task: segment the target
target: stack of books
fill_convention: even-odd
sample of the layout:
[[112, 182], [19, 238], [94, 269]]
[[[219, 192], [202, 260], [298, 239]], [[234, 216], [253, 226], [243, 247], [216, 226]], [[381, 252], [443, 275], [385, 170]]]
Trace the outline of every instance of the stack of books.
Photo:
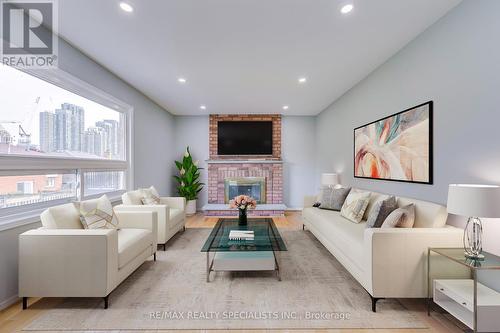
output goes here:
[[254, 231], [240, 230], [230, 230], [229, 236], [229, 240], [254, 240]]

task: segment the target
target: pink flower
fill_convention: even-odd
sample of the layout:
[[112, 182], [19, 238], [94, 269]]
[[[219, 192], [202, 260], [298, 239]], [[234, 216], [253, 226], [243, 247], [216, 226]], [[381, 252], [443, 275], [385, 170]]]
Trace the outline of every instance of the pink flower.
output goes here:
[[251, 208], [251, 209], [255, 208], [257, 204], [256, 200], [251, 197], [244, 195], [239, 195], [229, 201], [229, 204], [230, 208], [234, 208], [243, 209]]

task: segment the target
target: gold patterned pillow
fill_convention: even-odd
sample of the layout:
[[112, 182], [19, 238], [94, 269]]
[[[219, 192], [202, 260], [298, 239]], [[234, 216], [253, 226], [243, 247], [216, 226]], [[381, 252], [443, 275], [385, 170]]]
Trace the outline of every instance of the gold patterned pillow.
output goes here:
[[341, 216], [345, 217], [351, 221], [356, 223], [360, 223], [362, 219], [369, 202], [371, 194], [370, 192], [351, 190], [348, 195], [341, 209]]
[[147, 188], [141, 189], [142, 195], [141, 201], [143, 205], [156, 205], [160, 204], [160, 198], [157, 191], [156, 190], [152, 185], [150, 188]]
[[101, 198], [84, 201], [74, 203], [80, 214], [80, 220], [84, 229], [118, 229], [118, 221], [113, 211], [113, 208], [111, 202], [105, 194]]

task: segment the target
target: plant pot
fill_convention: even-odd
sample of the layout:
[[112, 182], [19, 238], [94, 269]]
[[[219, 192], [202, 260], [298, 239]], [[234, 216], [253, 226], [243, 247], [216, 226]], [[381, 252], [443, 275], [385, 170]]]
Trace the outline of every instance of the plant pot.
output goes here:
[[239, 215], [238, 224], [241, 225], [247, 225], [247, 210], [245, 209], [239, 209]]
[[193, 200], [188, 200], [186, 206], [186, 215], [194, 215], [196, 212], [196, 204], [197, 200], [195, 199]]

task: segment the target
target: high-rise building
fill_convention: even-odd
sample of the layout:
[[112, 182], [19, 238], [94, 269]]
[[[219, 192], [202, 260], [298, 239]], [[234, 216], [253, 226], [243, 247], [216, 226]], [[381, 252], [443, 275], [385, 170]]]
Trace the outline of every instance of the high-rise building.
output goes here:
[[107, 142], [107, 133], [103, 128], [99, 127], [92, 127], [87, 129], [84, 133], [83, 139], [84, 145], [84, 151], [90, 154], [101, 156], [106, 156], [107, 152], [106, 150]]
[[115, 158], [121, 157], [120, 146], [121, 141], [120, 138], [120, 133], [119, 122], [115, 120], [106, 119], [106, 120], [96, 122], [96, 126], [103, 129], [106, 133], [105, 152], [107, 156]]
[[12, 137], [8, 131], [0, 124], [0, 144], [10, 144], [12, 141]]
[[83, 151], [83, 139], [85, 129], [84, 122], [84, 110], [82, 107], [68, 103], [62, 103], [61, 109], [57, 109], [55, 113], [56, 149], [60, 151], [70, 150], [71, 151]]
[[52, 152], [56, 150], [55, 143], [55, 114], [48, 111], [44, 111], [39, 114], [39, 122], [40, 150], [44, 152]]

